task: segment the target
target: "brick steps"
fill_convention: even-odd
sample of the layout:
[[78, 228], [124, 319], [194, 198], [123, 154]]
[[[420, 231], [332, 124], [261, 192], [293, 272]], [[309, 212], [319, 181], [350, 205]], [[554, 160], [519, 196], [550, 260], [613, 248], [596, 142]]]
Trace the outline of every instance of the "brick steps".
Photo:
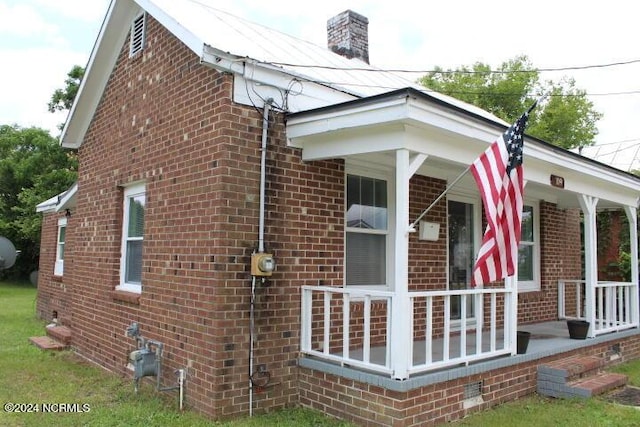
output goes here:
[[559, 360], [538, 366], [537, 392], [541, 395], [559, 398], [569, 398], [578, 397], [587, 398], [605, 393], [610, 390], [624, 386], [627, 382], [627, 377], [620, 374], [601, 372], [605, 362], [598, 357], [590, 356], [575, 356], [570, 358]]
[[71, 330], [69, 328], [62, 326], [46, 327], [47, 336], [38, 337], [30, 337], [29, 339], [32, 344], [43, 350], [63, 350], [68, 349], [71, 342], [72, 336]]

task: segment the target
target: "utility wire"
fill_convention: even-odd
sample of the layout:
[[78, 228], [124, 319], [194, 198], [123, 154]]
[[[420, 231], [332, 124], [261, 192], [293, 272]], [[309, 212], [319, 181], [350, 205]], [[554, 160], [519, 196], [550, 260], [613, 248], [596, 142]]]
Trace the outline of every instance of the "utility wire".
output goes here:
[[510, 74], [540, 72], [550, 72], [595, 69], [635, 64], [640, 63], [640, 59], [633, 59], [631, 60], [621, 61], [608, 63], [577, 66], [538, 68], [525, 70], [488, 70], [484, 71], [466, 70], [444, 70], [440, 69], [424, 70], [392, 69], [385, 69], [361, 67], [343, 67], [316, 65], [297, 64], [281, 62], [269, 62], [270, 64], [284, 66], [299, 68], [315, 68], [331, 70], [346, 71], [388, 72], [399, 73], [418, 73], [427, 74], [431, 73], [440, 74]]

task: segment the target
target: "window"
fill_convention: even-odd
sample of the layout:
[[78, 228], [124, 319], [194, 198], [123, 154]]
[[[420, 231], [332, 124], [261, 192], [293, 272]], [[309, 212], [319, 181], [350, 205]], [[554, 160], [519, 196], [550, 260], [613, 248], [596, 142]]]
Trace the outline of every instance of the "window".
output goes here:
[[143, 12], [134, 19], [131, 26], [130, 35], [130, 49], [129, 56], [132, 57], [142, 50], [145, 44], [146, 28], [146, 14]]
[[366, 176], [347, 174], [346, 230], [345, 238], [346, 254], [345, 269], [346, 285], [387, 286], [387, 247], [389, 215], [388, 210], [388, 197], [387, 180]]
[[57, 239], [56, 250], [56, 259], [54, 267], [54, 275], [59, 276], [63, 276], [64, 264], [64, 254], [66, 235], [67, 217], [58, 219]]
[[534, 291], [540, 289], [539, 272], [539, 246], [538, 242], [539, 228], [539, 222], [538, 203], [533, 204], [529, 203], [524, 205], [523, 209], [521, 231], [521, 238], [519, 247], [518, 268], [518, 289], [524, 291]]
[[118, 289], [128, 291], [141, 293], [142, 263], [142, 255], [144, 228], [145, 204], [145, 189], [144, 184], [137, 184], [124, 189], [123, 221], [121, 267], [121, 282]]

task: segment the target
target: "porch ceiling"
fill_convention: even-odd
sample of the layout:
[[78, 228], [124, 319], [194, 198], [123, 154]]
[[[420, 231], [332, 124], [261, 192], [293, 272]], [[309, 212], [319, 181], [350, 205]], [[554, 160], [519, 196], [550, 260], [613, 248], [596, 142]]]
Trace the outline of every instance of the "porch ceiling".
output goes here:
[[[289, 145], [302, 149], [303, 160], [308, 161], [332, 158], [356, 159], [362, 162], [395, 167], [395, 150], [406, 149], [412, 154], [427, 154], [427, 159], [417, 171], [418, 174], [451, 181], [467, 168], [507, 126], [454, 108], [446, 108], [430, 99], [417, 96], [415, 90], [408, 93], [393, 93], [386, 97], [376, 97], [374, 101], [364, 99], [326, 108], [293, 114], [287, 119], [287, 133]], [[526, 182], [525, 194], [530, 197], [555, 203], [564, 208], [579, 208], [578, 195], [583, 194], [599, 198], [598, 209], [616, 209], [625, 206], [638, 206], [640, 191], [640, 178], [536, 139], [525, 137], [524, 177]], [[475, 192], [475, 184], [470, 174], [457, 185]], [[552, 186], [551, 176], [562, 178], [563, 187]]]

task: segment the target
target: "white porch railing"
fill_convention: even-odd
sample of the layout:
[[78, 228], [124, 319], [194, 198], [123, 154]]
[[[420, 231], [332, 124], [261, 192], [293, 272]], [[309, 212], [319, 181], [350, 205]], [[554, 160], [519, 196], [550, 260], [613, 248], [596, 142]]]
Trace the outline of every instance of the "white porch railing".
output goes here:
[[[512, 291], [502, 288], [417, 292], [410, 292], [412, 320], [411, 341], [412, 347], [409, 353], [413, 355], [409, 373], [413, 374], [513, 353], [515, 343], [509, 343], [510, 331], [517, 326], [511, 319], [510, 311]], [[459, 319], [451, 319], [451, 310], [452, 304], [460, 307]]]
[[579, 280], [560, 280], [558, 286], [558, 318], [563, 319], [577, 319], [589, 321], [593, 328], [592, 335], [595, 336], [607, 333], [638, 327], [638, 307], [637, 303], [638, 297], [638, 286], [630, 282], [598, 282], [594, 289], [594, 307], [592, 319], [587, 319], [585, 303], [587, 299], [585, 281]]
[[[376, 291], [327, 287], [302, 286], [301, 332], [301, 352], [307, 354], [353, 366], [384, 373], [392, 374], [391, 363], [390, 327], [393, 292]], [[375, 317], [372, 323], [372, 305], [375, 301]]]
[[[395, 339], [391, 334], [392, 300], [399, 297], [392, 292], [326, 287], [304, 286], [302, 292], [301, 352], [343, 364], [388, 374], [394, 377], [394, 362], [401, 358], [409, 358], [409, 375], [507, 354], [514, 354], [516, 343], [509, 338], [516, 325], [510, 312], [513, 292], [505, 288], [417, 292], [410, 292], [405, 305], [410, 314], [410, 324], [404, 329], [409, 336], [409, 348], [398, 348], [394, 343]], [[456, 319], [451, 319], [452, 307], [458, 308]]]

